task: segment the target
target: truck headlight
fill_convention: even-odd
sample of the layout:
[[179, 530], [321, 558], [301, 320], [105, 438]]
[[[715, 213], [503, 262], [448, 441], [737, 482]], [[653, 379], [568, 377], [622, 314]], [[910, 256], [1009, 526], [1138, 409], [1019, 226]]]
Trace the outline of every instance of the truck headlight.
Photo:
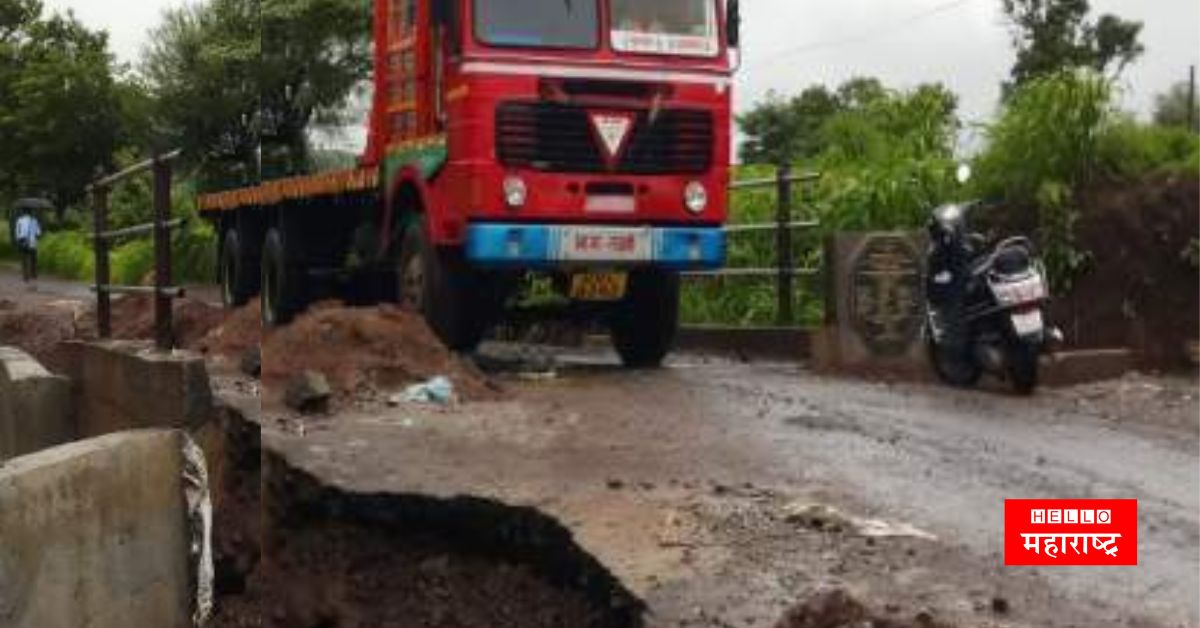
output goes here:
[[702, 213], [707, 209], [708, 203], [708, 193], [702, 182], [694, 181], [687, 185], [684, 195], [685, 205], [689, 212], [698, 215]]
[[526, 204], [528, 191], [525, 182], [519, 176], [508, 176], [503, 183], [503, 189], [505, 201], [510, 208], [518, 208], [522, 207]]

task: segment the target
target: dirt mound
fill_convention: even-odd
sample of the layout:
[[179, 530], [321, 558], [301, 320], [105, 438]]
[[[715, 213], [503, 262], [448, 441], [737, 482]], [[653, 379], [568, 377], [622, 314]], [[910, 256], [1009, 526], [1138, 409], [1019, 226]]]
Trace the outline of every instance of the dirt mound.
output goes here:
[[209, 355], [219, 355], [239, 358], [248, 351], [260, 345], [262, 338], [261, 311], [258, 300], [254, 300], [248, 305], [227, 314], [220, 325], [212, 328], [191, 348]]
[[497, 388], [473, 366], [452, 353], [436, 338], [420, 317], [392, 306], [365, 308], [347, 308], [338, 303], [322, 303], [314, 306], [290, 325], [266, 334], [263, 345], [263, 381], [276, 393], [291, 378], [307, 370], [317, 371], [325, 375], [336, 391], [343, 396], [369, 390], [388, 390], [445, 375], [453, 382], [458, 396], [465, 400], [491, 399], [497, 397]]
[[[1089, 254], [1089, 262], [1068, 295], [1058, 295], [1053, 310], [1054, 321], [1063, 328], [1070, 346], [1084, 348], [1129, 347], [1135, 351], [1143, 367], [1170, 368], [1188, 365], [1186, 343], [1200, 338], [1200, 271], [1187, 258], [1186, 251], [1200, 235], [1200, 180], [1194, 176], [1155, 176], [1139, 182], [1109, 182], [1096, 185], [1082, 193], [1077, 231], [1079, 248]], [[1037, 211], [1013, 208], [986, 221], [1000, 232], [1036, 234]]]
[[[95, 339], [97, 335], [96, 305], [75, 301], [63, 301], [25, 307], [10, 301], [0, 304], [0, 343], [17, 346], [53, 369], [61, 352], [59, 344], [66, 341]], [[173, 307], [173, 320], [176, 344], [179, 348], [198, 351], [210, 355], [238, 359], [249, 349], [258, 345], [261, 337], [260, 315], [256, 304], [231, 313], [219, 306], [192, 299], [175, 300]], [[153, 340], [155, 333], [154, 299], [146, 294], [117, 298], [112, 301], [112, 337], [121, 340]]]
[[1060, 305], [1061, 319], [1079, 344], [1092, 347], [1124, 343], [1133, 348], [1147, 365], [1168, 367], [1187, 364], [1185, 343], [1200, 337], [1200, 271], [1186, 259], [1186, 250], [1200, 235], [1200, 179], [1163, 177], [1134, 185], [1108, 185], [1089, 191], [1084, 198], [1085, 216], [1078, 227], [1081, 244], [1093, 257], [1088, 273], [1078, 281], [1071, 298]]
[[79, 323], [76, 311], [67, 304], [57, 305], [52, 304], [32, 309], [7, 309], [0, 312], [0, 344], [15, 346], [29, 354], [41, 363], [53, 368], [60, 355], [60, 343], [74, 339], [79, 336]]
[[[186, 298], [173, 301], [173, 321], [176, 343], [181, 348], [193, 348], [211, 331], [221, 325], [229, 314], [219, 306]], [[117, 339], [153, 339], [155, 334], [155, 308], [154, 297], [147, 295], [134, 295], [115, 299], [112, 304], [112, 325], [113, 337]]]
[[[211, 332], [224, 324], [229, 315], [222, 307], [193, 299], [186, 298], [173, 301], [173, 324], [177, 347], [185, 349], [196, 349]], [[112, 299], [111, 312], [112, 338], [120, 340], [152, 340], [155, 336], [155, 299], [149, 295], [128, 295]], [[80, 317], [78, 338], [95, 338], [97, 326], [95, 303], [88, 305], [86, 312]]]

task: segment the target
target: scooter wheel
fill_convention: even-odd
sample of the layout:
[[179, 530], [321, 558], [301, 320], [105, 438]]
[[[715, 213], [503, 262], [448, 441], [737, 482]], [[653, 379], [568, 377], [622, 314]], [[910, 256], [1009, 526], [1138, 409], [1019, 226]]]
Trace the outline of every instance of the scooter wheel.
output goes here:
[[1041, 352], [1040, 347], [1030, 343], [1015, 341], [1010, 344], [1007, 357], [1007, 367], [1009, 378], [1016, 392], [1021, 395], [1032, 395], [1036, 390], [1039, 384], [1039, 360]]
[[970, 388], [976, 386], [982, 375], [982, 369], [968, 358], [951, 354], [937, 344], [932, 337], [928, 337], [927, 344], [930, 362], [938, 378], [948, 385], [961, 388]]

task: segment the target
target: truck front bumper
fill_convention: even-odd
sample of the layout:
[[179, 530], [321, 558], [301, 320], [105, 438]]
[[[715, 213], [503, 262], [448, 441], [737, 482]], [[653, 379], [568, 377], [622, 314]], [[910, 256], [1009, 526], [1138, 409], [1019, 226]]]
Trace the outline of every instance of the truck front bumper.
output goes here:
[[619, 227], [615, 226], [476, 223], [467, 227], [465, 250], [468, 261], [477, 266], [540, 269], [588, 266], [623, 267], [647, 266], [677, 270], [707, 270], [723, 267], [726, 257], [726, 233], [720, 227]]

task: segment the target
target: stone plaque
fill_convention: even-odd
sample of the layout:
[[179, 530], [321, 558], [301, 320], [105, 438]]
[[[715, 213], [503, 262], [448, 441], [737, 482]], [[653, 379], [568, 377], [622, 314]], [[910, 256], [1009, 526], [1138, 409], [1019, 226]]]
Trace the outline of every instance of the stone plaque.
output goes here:
[[919, 336], [923, 321], [922, 259], [910, 239], [894, 235], [875, 235], [867, 238], [852, 263], [851, 276], [850, 314], [853, 328], [869, 351], [880, 357], [898, 357], [907, 353]]

